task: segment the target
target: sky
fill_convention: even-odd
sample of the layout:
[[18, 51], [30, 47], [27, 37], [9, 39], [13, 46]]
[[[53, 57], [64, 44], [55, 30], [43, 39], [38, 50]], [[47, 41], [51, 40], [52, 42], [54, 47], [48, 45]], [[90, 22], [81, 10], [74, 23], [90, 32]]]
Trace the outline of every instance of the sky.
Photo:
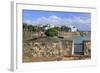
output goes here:
[[22, 13], [22, 20], [25, 24], [26, 23], [34, 25], [43, 24], [41, 25], [52, 24], [55, 26], [59, 26], [63, 25], [68, 26], [73, 26], [77, 28], [81, 31], [90, 31], [91, 29], [91, 13], [76, 12], [68, 12], [54, 11], [49, 11], [35, 10], [23, 10]]

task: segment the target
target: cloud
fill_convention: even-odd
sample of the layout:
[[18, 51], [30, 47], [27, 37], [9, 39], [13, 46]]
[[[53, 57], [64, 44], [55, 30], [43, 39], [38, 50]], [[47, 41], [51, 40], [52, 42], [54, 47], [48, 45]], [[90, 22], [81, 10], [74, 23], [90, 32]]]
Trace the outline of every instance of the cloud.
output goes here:
[[88, 17], [74, 17], [73, 23], [72, 24], [80, 30], [84, 30], [82, 31], [86, 30], [90, 31], [91, 29], [91, 19]]
[[48, 18], [52, 19], [61, 20], [61, 18], [55, 15], [53, 15]]
[[22, 22], [26, 23], [31, 24], [32, 24], [32, 21], [30, 20], [26, 20]]
[[76, 16], [68, 18], [66, 17], [67, 18], [62, 18], [55, 15], [50, 15], [52, 16], [46, 17], [42, 16], [44, 17], [40, 17], [31, 22], [32, 21], [27, 20], [29, 21], [25, 21], [34, 25], [43, 24], [41, 25], [52, 24], [56, 26], [66, 25], [67, 26], [74, 26], [79, 29], [84, 30], [84, 29], [89, 30], [90, 30], [91, 26], [91, 21], [90, 17], [82, 16]]
[[46, 17], [42, 17], [38, 18], [34, 21], [31, 23], [36, 24], [45, 24], [43, 25], [50, 24], [54, 24], [55, 26], [60, 25], [63, 23], [61, 18], [57, 16], [53, 15], [52, 16]]
[[73, 23], [74, 22], [82, 24], [91, 24], [91, 19], [90, 18], [86, 18], [79, 16], [81, 17], [77, 16], [79, 17], [74, 17]]

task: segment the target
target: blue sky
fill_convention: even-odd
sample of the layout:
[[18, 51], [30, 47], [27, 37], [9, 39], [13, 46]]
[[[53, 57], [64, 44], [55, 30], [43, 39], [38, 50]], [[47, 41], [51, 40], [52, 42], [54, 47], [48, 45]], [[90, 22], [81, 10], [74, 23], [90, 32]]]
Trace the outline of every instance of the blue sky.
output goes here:
[[83, 31], [90, 31], [91, 29], [91, 14], [89, 13], [84, 13], [80, 12], [82, 13], [78, 12], [62, 12], [58, 11], [60, 12], [52, 11], [44, 11], [40, 10], [42, 11], [38, 10], [23, 10], [22, 21], [29, 24], [36, 25], [41, 24], [45, 25], [48, 24], [52, 24], [56, 26], [66, 25], [67, 26], [74, 26], [80, 30]]

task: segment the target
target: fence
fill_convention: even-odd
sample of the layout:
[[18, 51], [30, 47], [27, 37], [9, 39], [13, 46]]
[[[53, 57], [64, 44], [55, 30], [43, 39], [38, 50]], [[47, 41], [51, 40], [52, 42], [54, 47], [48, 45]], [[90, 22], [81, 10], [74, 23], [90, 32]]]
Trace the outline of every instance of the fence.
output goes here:
[[84, 55], [84, 52], [83, 43], [76, 43], [78, 44], [74, 44], [74, 54], [77, 55]]

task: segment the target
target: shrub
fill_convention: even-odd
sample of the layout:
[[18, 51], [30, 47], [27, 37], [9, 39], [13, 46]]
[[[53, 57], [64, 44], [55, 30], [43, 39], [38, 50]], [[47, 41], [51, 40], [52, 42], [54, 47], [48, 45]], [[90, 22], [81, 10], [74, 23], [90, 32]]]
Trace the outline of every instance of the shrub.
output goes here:
[[56, 28], [52, 28], [47, 30], [46, 29], [45, 34], [48, 36], [53, 37], [58, 35], [58, 30], [54, 29]]

